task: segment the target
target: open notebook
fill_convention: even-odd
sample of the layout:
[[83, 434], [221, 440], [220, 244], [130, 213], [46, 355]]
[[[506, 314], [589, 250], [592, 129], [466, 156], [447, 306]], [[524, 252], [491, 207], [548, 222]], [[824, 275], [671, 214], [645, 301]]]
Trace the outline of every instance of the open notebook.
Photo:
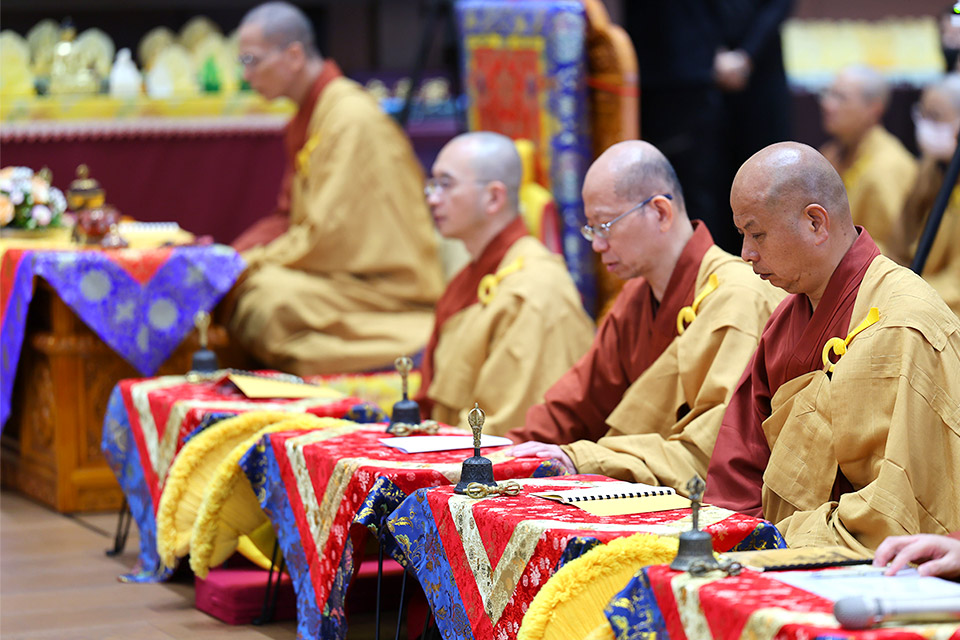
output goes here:
[[676, 494], [674, 488], [653, 486], [641, 483], [611, 482], [597, 487], [557, 491], [537, 492], [531, 495], [575, 506], [597, 516], [608, 516], [638, 514], [690, 507], [690, 503], [688, 499]]

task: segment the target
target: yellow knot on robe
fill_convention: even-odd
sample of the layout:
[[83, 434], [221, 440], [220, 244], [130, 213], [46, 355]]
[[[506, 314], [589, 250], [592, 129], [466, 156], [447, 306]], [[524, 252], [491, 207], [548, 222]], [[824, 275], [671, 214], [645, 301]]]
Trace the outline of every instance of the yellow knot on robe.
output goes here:
[[495, 273], [484, 276], [479, 283], [477, 295], [479, 300], [483, 305], [487, 305], [494, 299], [500, 282], [509, 275], [519, 271], [523, 268], [523, 257], [521, 256]]
[[822, 353], [822, 358], [824, 366], [827, 372], [832, 373], [836, 363], [832, 362], [830, 355], [831, 349], [838, 357], [842, 357], [846, 352], [847, 347], [855, 336], [863, 330], [876, 323], [879, 319], [878, 307], [871, 307], [867, 317], [844, 339], [837, 337], [830, 338], [825, 344]]
[[682, 335], [688, 325], [692, 323], [695, 319], [699, 306], [708, 295], [717, 289], [719, 281], [716, 273], [709, 275], [708, 283], [704, 288], [695, 298], [692, 305], [683, 307], [679, 312], [677, 318], [677, 329], [678, 335]]

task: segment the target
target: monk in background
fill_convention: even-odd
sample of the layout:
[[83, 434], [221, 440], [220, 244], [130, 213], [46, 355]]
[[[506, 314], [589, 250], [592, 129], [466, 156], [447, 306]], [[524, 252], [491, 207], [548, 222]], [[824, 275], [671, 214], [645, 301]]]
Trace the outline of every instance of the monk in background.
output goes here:
[[466, 415], [477, 401], [486, 413], [484, 431], [498, 436], [521, 421], [531, 405], [542, 401], [544, 392], [587, 350], [594, 335], [594, 326], [582, 306], [581, 299], [561, 256], [552, 253], [538, 240], [530, 235], [518, 210], [522, 168], [520, 157], [511, 139], [489, 131], [458, 135], [441, 150], [432, 168], [433, 177], [427, 182], [426, 193], [437, 229], [443, 237], [462, 240], [471, 260], [451, 281], [437, 304], [434, 330], [424, 356], [421, 389], [417, 400], [424, 416], [449, 424], [467, 426]]
[[[954, 72], [926, 88], [914, 110], [917, 142], [921, 152], [920, 167], [916, 181], [910, 193], [890, 244], [890, 256], [902, 264], [909, 265], [914, 257], [917, 244], [944, 180], [947, 166], [955, 151], [960, 130], [960, 73]], [[951, 309], [960, 317], [960, 185], [954, 185], [935, 239], [922, 272], [923, 278], [934, 287]]]
[[759, 275], [790, 294], [771, 316], [755, 353], [727, 408], [709, 467], [705, 501], [766, 519], [776, 524], [790, 547], [838, 545], [865, 552], [876, 548], [886, 536], [922, 533], [946, 534], [960, 529], [960, 483], [956, 482], [960, 461], [960, 322], [930, 286], [911, 271], [882, 256], [867, 230], [853, 225], [841, 178], [823, 156], [802, 143], [777, 143], [755, 154], [738, 172], [730, 194], [735, 223], [744, 235], [742, 255]]
[[399, 354], [419, 352], [429, 337], [433, 306], [443, 287], [435, 237], [422, 195], [423, 175], [407, 137], [359, 85], [343, 76], [333, 60], [322, 58], [315, 46], [312, 27], [302, 11], [284, 2], [270, 2], [250, 10], [239, 27], [239, 51], [246, 81], [267, 99], [286, 96], [299, 106], [285, 132], [287, 168], [278, 204], [279, 213], [260, 222], [234, 242], [249, 266], [235, 290], [236, 306], [228, 327], [240, 343], [265, 365], [302, 375], [359, 371], [387, 367]]
[[694, 473], [704, 477], [726, 403], [758, 343], [763, 326], [783, 294], [754, 275], [747, 264], [716, 246], [703, 222], [688, 220], [682, 188], [667, 158], [648, 142], [633, 141], [616, 144], [597, 159], [586, 175], [583, 191], [587, 221], [582, 233], [610, 271], [627, 282], [601, 327], [589, 351], [546, 394], [545, 400], [528, 411], [525, 425], [507, 434], [517, 442], [532, 441], [514, 446], [513, 455], [534, 455], [558, 459], [571, 472], [598, 473], [625, 480], [670, 486], [682, 492]]
[[886, 81], [878, 71], [866, 66], [852, 66], [841, 71], [821, 98], [822, 123], [831, 140], [823, 146], [822, 152], [841, 176], [846, 189], [854, 224], [867, 228], [881, 250], [885, 250], [916, 176], [917, 169], [916, 160], [897, 138], [880, 124], [889, 102], [890, 90]]

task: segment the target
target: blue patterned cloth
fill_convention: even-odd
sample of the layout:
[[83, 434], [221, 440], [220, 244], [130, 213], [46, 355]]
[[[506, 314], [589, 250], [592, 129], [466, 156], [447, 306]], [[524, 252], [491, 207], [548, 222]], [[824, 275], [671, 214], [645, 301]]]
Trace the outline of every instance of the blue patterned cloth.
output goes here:
[[[596, 306], [596, 286], [592, 248], [582, 238], [579, 230], [585, 222], [581, 188], [591, 157], [591, 143], [587, 101], [586, 36], [587, 22], [582, 2], [564, 1], [544, 2], [524, 0], [462, 0], [455, 4], [463, 54], [463, 74], [471, 129], [484, 128], [500, 132], [511, 137], [541, 138], [540, 143], [549, 147], [541, 156], [549, 167], [549, 181], [560, 218], [563, 250], [568, 267], [589, 311]], [[529, 122], [506, 121], [496, 122], [478, 113], [480, 101], [499, 100], [496, 91], [510, 93], [504, 87], [491, 85], [497, 76], [511, 76], [514, 69], [485, 69], [477, 53], [478, 48], [539, 52], [539, 74], [536, 80], [525, 78], [524, 97], [539, 101], [538, 131], [531, 133]], [[517, 111], [508, 104], [498, 104], [499, 115], [505, 118], [516, 117]], [[514, 97], [506, 102], [523, 104], [525, 100]]]
[[[637, 572], [628, 584], [611, 599], [604, 612], [617, 640], [663, 640], [669, 637], [647, 575], [647, 568]], [[730, 551], [747, 551], [787, 547], [785, 541], [773, 524], [763, 521], [758, 524], [754, 530]]]
[[119, 577], [124, 582], [158, 582], [168, 579], [173, 572], [163, 568], [157, 552], [156, 521], [151, 496], [145, 481], [138, 450], [133, 438], [129, 421], [119, 385], [116, 385], [111, 393], [106, 412], [101, 443], [101, 449], [123, 492], [133, 519], [139, 529], [140, 553], [137, 565], [131, 573]]
[[[0, 429], [9, 417], [13, 383], [26, 328], [27, 309], [32, 298], [34, 277], [42, 277], [65, 303], [109, 346], [145, 376], [152, 375], [193, 329], [195, 313], [209, 311], [231, 287], [245, 267], [242, 257], [230, 248], [219, 244], [201, 247], [176, 247], [144, 284], [135, 279], [121, 265], [126, 254], [101, 251], [27, 251], [18, 265], [6, 314], [0, 330], [0, 343], [3, 353], [0, 371]], [[145, 251], [133, 255], [150, 253]]]

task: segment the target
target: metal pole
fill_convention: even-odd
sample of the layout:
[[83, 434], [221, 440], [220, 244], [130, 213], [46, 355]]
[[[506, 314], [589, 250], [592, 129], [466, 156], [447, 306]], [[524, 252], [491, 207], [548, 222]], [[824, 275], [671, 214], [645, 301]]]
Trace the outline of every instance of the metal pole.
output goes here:
[[910, 268], [919, 276], [922, 272], [936, 236], [951, 195], [960, 175], [960, 133], [958, 133], [958, 142], [952, 158], [945, 173], [944, 180], [939, 191], [932, 210], [927, 220], [912, 263]]

